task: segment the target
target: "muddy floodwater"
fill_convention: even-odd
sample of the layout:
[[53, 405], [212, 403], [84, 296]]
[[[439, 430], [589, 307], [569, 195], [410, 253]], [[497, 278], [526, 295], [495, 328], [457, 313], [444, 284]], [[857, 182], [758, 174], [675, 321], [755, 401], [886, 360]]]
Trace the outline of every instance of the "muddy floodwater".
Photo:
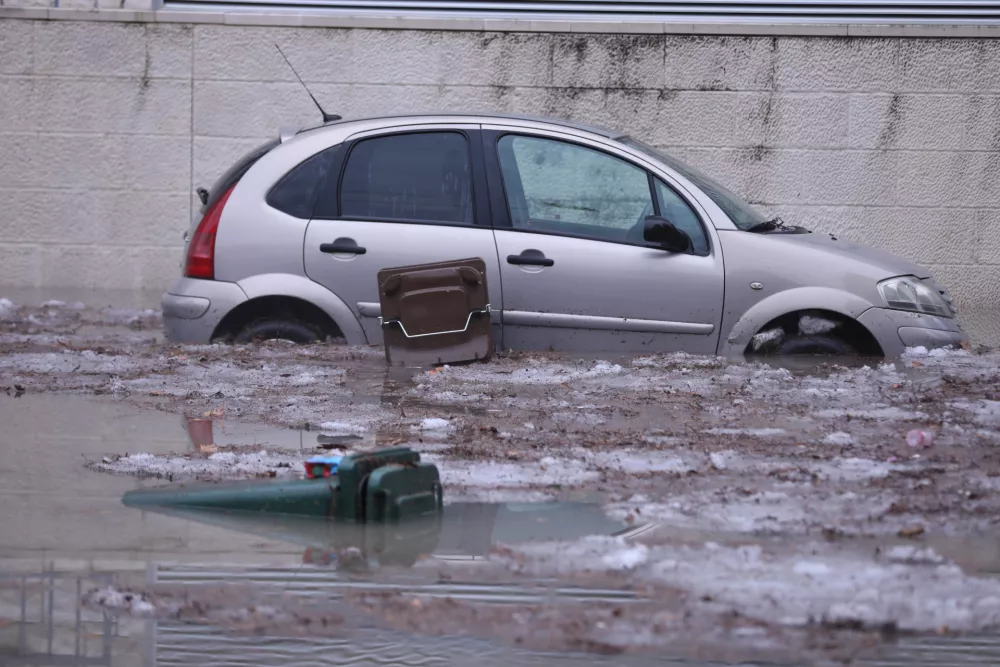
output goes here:
[[[1000, 356], [990, 352], [910, 350], [902, 360], [848, 364], [834, 359], [791, 367], [684, 355], [628, 357], [509, 354], [485, 365], [386, 370], [380, 349], [326, 345], [174, 346], [162, 341], [159, 314], [141, 304], [0, 299], [0, 498], [0, 665], [531, 664], [1000, 664], [1000, 531]], [[355, 526], [125, 507], [121, 496], [131, 489], [235, 478], [301, 476], [303, 459], [319, 452], [344, 453], [405, 444], [438, 465], [446, 491], [442, 523], [393, 538], [412, 549], [393, 554], [372, 549], [386, 537]], [[925, 432], [916, 447], [906, 442], [912, 430]]]

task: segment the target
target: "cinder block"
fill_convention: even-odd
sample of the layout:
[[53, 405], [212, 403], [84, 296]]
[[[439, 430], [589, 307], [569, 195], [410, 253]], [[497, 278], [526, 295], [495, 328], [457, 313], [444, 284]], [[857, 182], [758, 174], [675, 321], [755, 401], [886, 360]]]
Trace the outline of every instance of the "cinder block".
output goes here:
[[263, 137], [238, 139], [195, 136], [193, 144], [193, 186], [198, 187], [209, 187], [239, 158], [264, 143], [274, 138], [275, 134]]
[[949, 94], [926, 94], [912, 95], [897, 94], [893, 95], [852, 95], [850, 100], [851, 118], [850, 146], [861, 148], [928, 150], [972, 150], [986, 148], [992, 143], [994, 134], [1000, 139], [1000, 98]]
[[0, 154], [7, 156], [0, 163], [0, 182], [8, 187], [127, 188], [163, 191], [186, 190], [189, 184], [189, 139], [182, 137], [159, 137], [135, 135], [108, 135], [0, 134]]
[[763, 202], [778, 205], [875, 205], [891, 203], [896, 181], [896, 165], [892, 155], [860, 151], [793, 149], [770, 149], [763, 146], [739, 149], [691, 149], [686, 152], [697, 166], [751, 202]]
[[[983, 265], [1000, 266], [1000, 209], [982, 209], [975, 211], [976, 219], [975, 251], [971, 256], [974, 262]], [[940, 224], [947, 224], [948, 220], [942, 219]]]
[[79, 9], [90, 10], [95, 9], [99, 6], [97, 0], [60, 0], [60, 9]]
[[42, 247], [41, 258], [42, 281], [44, 285], [59, 286], [76, 286], [84, 288], [95, 288], [111, 286], [123, 289], [138, 289], [139, 265], [134, 261], [132, 249], [119, 247], [93, 246], [48, 245]]
[[96, 245], [175, 246], [182, 242], [182, 235], [191, 216], [187, 192], [167, 193], [122, 190], [89, 190], [47, 189], [31, 191], [31, 197], [18, 190], [0, 190], [0, 210], [5, 211], [0, 227], [5, 237], [23, 242], [51, 244]]
[[46, 0], [5, 0], [4, 6], [14, 8], [37, 8], [44, 7], [46, 8], [51, 7], [51, 3]]
[[[440, 81], [450, 85], [485, 86], [543, 86], [552, 84], [553, 54], [554, 37], [550, 35], [496, 32], [477, 33], [471, 32], [441, 34], [444, 42], [440, 48], [444, 49]], [[365, 59], [377, 59], [379, 55], [365, 51]]]
[[[351, 84], [347, 85], [318, 84], [313, 92], [321, 99], [328, 109], [349, 118], [355, 118], [412, 113], [467, 112], [471, 109], [493, 108], [486, 101], [490, 95], [490, 87], [416, 85], [412, 86]], [[311, 121], [316, 122], [316, 112], [312, 111]]]
[[[34, 287], [42, 285], [41, 258], [39, 246], [32, 244], [16, 242], [0, 242], [0, 284], [9, 287]], [[10, 239], [8, 235], [4, 234], [4, 238]]]
[[143, 75], [150, 78], [180, 78], [190, 80], [192, 75], [193, 47], [195, 26], [190, 24], [148, 23], [145, 26], [147, 49], [146, 60], [144, 64]]
[[51, 21], [37, 23], [34, 38], [34, 72], [41, 74], [53, 74], [95, 76], [123, 75], [142, 76], [145, 62], [145, 28], [142, 24], [78, 21]]
[[763, 126], [765, 145], [783, 148], [844, 148], [849, 133], [850, 103], [848, 96], [836, 94], [786, 93], [769, 95], [758, 103], [756, 114]]
[[27, 77], [10, 77], [2, 76], [0, 80], [0, 127], [8, 131], [28, 131], [34, 128], [35, 122], [32, 111], [32, 93], [36, 81]]
[[[299, 83], [198, 81], [195, 85], [194, 98], [194, 132], [200, 136], [241, 137], [277, 136], [280, 126], [287, 124], [316, 124], [320, 119], [319, 112]], [[337, 109], [316, 89], [317, 98], [332, 112]]]
[[[767, 93], [757, 92], [748, 93], [685, 91], [674, 92], [648, 91], [640, 96], [629, 90], [608, 91], [606, 105], [611, 116], [604, 120], [613, 122], [615, 118], [631, 118], [637, 137], [647, 143], [695, 146], [728, 146], [735, 147], [760, 144], [764, 139], [764, 121], [761, 112], [768, 97]], [[773, 115], [766, 122], [775, 122]]]
[[899, 56], [900, 76], [897, 90], [917, 92], [974, 92], [979, 93], [1000, 92], [1000, 44], [994, 39], [967, 39], [899, 39]]
[[451, 58], [446, 55], [452, 43], [452, 33], [435, 32], [367, 30], [354, 32], [352, 36], [354, 67], [348, 66], [351, 82], [361, 83], [422, 84], [442, 84], [447, 82], [445, 67]]
[[588, 35], [557, 34], [547, 36], [552, 46], [552, 80], [554, 85], [569, 87], [593, 87], [611, 89], [638, 88], [662, 88], [664, 84], [664, 52], [663, 37], [658, 35]]
[[0, 73], [9, 74], [26, 74], [32, 70], [32, 65], [34, 45], [33, 34], [35, 22], [21, 19], [5, 19], [0, 21], [0, 42], [3, 46], [3, 56], [0, 60]]
[[664, 39], [664, 88], [671, 90], [718, 90], [739, 91], [770, 90], [774, 88], [777, 68], [779, 60], [778, 51], [779, 39], [766, 37], [704, 36], [691, 37], [687, 36], [668, 35]]
[[39, 131], [58, 132], [97, 132], [143, 134], [167, 134], [187, 137], [190, 133], [190, 83], [185, 81], [139, 78], [86, 78], [76, 79], [39, 77], [33, 80], [30, 94], [25, 97], [31, 110], [31, 128]]
[[181, 271], [180, 267], [183, 251], [183, 246], [175, 246], [167, 248], [142, 248], [137, 250], [138, 272], [138, 289], [145, 290], [163, 292], [180, 277]]
[[970, 264], [945, 264], [929, 266], [936, 280], [946, 285], [956, 301], [959, 311], [959, 319], [974, 341], [997, 345], [1000, 341], [997, 333], [1000, 329], [1000, 265], [981, 266]]
[[277, 43], [306, 82], [349, 82], [356, 61], [352, 52], [356, 31], [336, 29], [284, 28], [216, 25], [199, 25], [194, 27], [194, 73], [197, 80], [295, 82], [296, 78], [275, 47]]
[[848, 39], [815, 37], [790, 37], [780, 39], [776, 42], [779, 56], [775, 80], [778, 87], [783, 90], [805, 91], [858, 92], [880, 92], [897, 90], [899, 85], [899, 39], [864, 38]]
[[1000, 180], [1000, 153], [993, 152], [927, 151], [899, 151], [898, 156], [899, 184], [896, 198], [897, 204], [909, 206], [921, 205], [934, 206], [1000, 207], [1000, 188], [995, 187]]

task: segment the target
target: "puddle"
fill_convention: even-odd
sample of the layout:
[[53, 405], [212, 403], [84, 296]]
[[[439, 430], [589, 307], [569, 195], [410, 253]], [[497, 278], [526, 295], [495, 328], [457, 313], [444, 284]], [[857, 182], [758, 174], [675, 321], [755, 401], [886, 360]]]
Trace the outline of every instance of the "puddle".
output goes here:
[[[570, 651], [565, 641], [556, 653], [515, 648], [510, 643], [473, 637], [431, 636], [419, 626], [405, 632], [391, 622], [352, 627], [350, 637], [287, 636], [277, 631], [254, 637], [211, 622], [126, 616], [80, 605], [86, 591], [124, 584], [181, 589], [239, 583], [260, 591], [279, 591], [316, 604], [332, 604], [364, 587], [446, 604], [476, 604], [511, 609], [535, 605], [576, 604], [588, 614], [612, 604], [645, 610], [651, 599], [626, 580], [566, 583], [559, 579], [493, 581], [486, 574], [495, 551], [553, 540], [572, 542], [588, 536], [618, 536], [631, 549], [717, 545], [722, 549], [763, 546], [776, 552], [800, 548], [801, 539], [711, 530], [640, 517], [612, 519], [601, 510], [600, 499], [554, 502], [471, 502], [453, 496], [439, 523], [391, 529], [190, 510], [182, 512], [125, 507], [120, 499], [129, 490], [165, 485], [165, 481], [103, 474], [87, 470], [83, 463], [113, 454], [210, 454], [245, 446], [282, 450], [294, 461], [323, 448], [377, 447], [381, 433], [338, 434], [250, 425], [203, 415], [189, 419], [165, 412], [138, 409], [126, 403], [77, 395], [28, 393], [18, 398], [0, 396], [4, 452], [0, 465], [0, 643], [0, 665], [252, 665], [377, 664], [594, 665], [672, 664], [671, 652], [657, 649], [657, 655], [604, 656]], [[1000, 663], [1000, 645], [991, 637], [935, 638], [903, 636], [883, 648], [879, 659], [858, 659], [862, 665], [983, 665]], [[918, 542], [973, 573], [992, 574], [1000, 572], [1000, 540], [990, 536], [930, 534]], [[889, 539], [835, 539], [836, 548], [867, 554], [914, 542]], [[708, 645], [749, 637], [750, 627], [715, 642], [711, 623], [684, 631]], [[645, 641], [654, 624], [637, 622], [616, 636]], [[365, 569], [344, 568], [345, 559], [366, 561]], [[743, 664], [757, 664], [749, 652], [739, 655]], [[708, 665], [688, 659], [675, 664]], [[782, 664], [814, 664], [809, 660]]]

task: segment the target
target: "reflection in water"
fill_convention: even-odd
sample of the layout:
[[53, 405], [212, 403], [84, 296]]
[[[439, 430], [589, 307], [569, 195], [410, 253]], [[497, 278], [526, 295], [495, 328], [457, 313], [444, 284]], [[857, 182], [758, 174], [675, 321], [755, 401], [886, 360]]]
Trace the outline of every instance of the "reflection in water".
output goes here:
[[108, 613], [83, 609], [81, 599], [83, 592], [97, 585], [107, 585], [113, 581], [113, 575], [76, 575], [47, 570], [41, 573], [20, 575], [0, 574], [0, 665], [55, 665], [93, 666], [113, 664], [113, 646], [120, 637], [118, 621]]
[[[122, 582], [118, 574], [77, 574], [49, 571], [40, 574], [0, 576], [0, 666], [95, 665], [149, 667], [189, 666], [302, 667], [345, 665], [424, 665], [496, 667], [550, 665], [689, 665], [701, 667], [710, 663], [667, 659], [660, 655], [604, 655], [534, 652], [480, 639], [414, 635], [362, 626], [343, 637], [245, 636], [206, 625], [111, 616], [80, 607], [81, 596], [89, 589]], [[457, 503], [447, 506], [439, 521], [396, 526], [346, 524], [323, 520], [208, 511], [149, 508], [131, 511], [160, 513], [180, 523], [196, 522], [222, 529], [264, 536], [304, 547], [307, 562], [337, 565], [346, 547], [362, 552], [369, 567], [413, 564], [417, 559], [472, 560], [485, 556], [496, 542], [513, 543], [549, 538], [568, 539], [588, 534], [617, 534], [638, 530], [607, 518], [594, 503], [513, 504]], [[457, 577], [442, 581], [402, 577], [374, 584], [325, 566], [247, 567], [172, 563], [149, 564], [144, 574], [147, 584], [177, 585], [246, 583], [330, 604], [359, 586], [496, 603], [530, 603], [557, 598], [627, 603], [636, 599], [630, 591], [548, 587], [544, 581], [532, 586], [476, 582], [476, 569], [456, 570]], [[991, 638], [903, 638], [876, 660], [860, 660], [855, 664], [876, 667], [917, 666], [938, 667], [994, 665], [1000, 663], [1000, 643]]]
[[362, 524], [298, 516], [142, 505], [135, 508], [306, 547], [303, 562], [315, 564], [333, 564], [345, 549], [358, 550], [371, 566], [386, 565], [411, 565], [420, 559], [431, 557], [444, 560], [469, 560], [486, 557], [494, 544], [514, 544], [544, 540], [568, 540], [590, 535], [611, 535], [636, 531], [638, 527], [609, 518], [596, 503], [572, 502], [550, 503], [463, 503], [446, 504], [441, 516], [412, 520], [397, 524]]
[[[654, 655], [603, 655], [534, 652], [467, 637], [429, 637], [371, 628], [357, 630], [344, 637], [254, 636], [230, 633], [214, 627], [168, 620], [119, 618], [82, 607], [79, 600], [88, 589], [116, 583], [116, 574], [78, 574], [49, 571], [26, 575], [0, 575], [0, 665], [14, 667], [104, 666], [155, 667], [304, 667], [358, 665], [411, 666], [423, 665], [497, 667], [531, 667], [547, 665], [601, 666], [682, 665], [705, 667], [712, 663], [670, 659]], [[857, 665], [867, 667], [984, 667], [1000, 664], [1000, 643], [992, 637], [929, 638], [903, 637], [876, 659], [856, 661]], [[200, 583], [241, 580], [281, 586], [298, 594], [335, 597], [339, 579], [333, 571], [271, 570], [216, 571], [193, 567], [151, 568], [149, 582]], [[454, 585], [450, 595], [462, 594]], [[477, 595], [477, 600], [486, 601], [488, 596]]]

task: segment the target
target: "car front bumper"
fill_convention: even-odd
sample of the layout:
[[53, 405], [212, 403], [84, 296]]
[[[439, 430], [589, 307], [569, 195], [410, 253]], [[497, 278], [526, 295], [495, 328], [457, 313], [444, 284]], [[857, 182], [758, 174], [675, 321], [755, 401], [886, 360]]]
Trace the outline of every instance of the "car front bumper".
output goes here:
[[886, 357], [899, 357], [906, 348], [922, 346], [928, 349], [948, 347], [960, 347], [969, 343], [969, 339], [956, 319], [944, 318], [928, 315], [884, 308], [871, 308], [858, 317], [858, 322], [866, 327], [876, 338]]
[[186, 278], [180, 278], [162, 298], [161, 303], [166, 339], [176, 343], [201, 344], [210, 343], [216, 329], [223, 318], [237, 306], [247, 300], [247, 296], [236, 283]]

